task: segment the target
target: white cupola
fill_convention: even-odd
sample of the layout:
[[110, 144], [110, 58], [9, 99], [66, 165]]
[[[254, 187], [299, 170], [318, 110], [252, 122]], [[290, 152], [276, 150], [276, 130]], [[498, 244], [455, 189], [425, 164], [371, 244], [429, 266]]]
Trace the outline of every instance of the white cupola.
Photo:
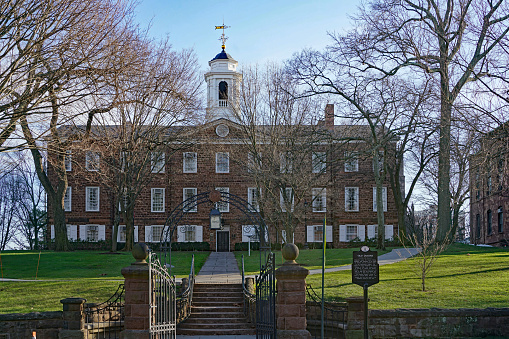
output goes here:
[[225, 50], [224, 40], [223, 39], [222, 51], [209, 61], [210, 71], [205, 74], [205, 80], [207, 84], [207, 97], [206, 120], [211, 121], [218, 119], [223, 118], [233, 121], [237, 121], [237, 110], [239, 106], [239, 92], [242, 79], [242, 74], [236, 71], [238, 62], [231, 57]]

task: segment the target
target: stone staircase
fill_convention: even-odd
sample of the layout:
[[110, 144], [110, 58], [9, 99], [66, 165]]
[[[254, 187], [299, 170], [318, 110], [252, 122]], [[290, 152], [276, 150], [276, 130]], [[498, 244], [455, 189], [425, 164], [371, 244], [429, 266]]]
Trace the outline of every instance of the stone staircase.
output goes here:
[[241, 284], [197, 283], [194, 286], [191, 315], [187, 320], [177, 326], [177, 332], [178, 335], [250, 335], [255, 335], [254, 325], [247, 322], [244, 316], [243, 309], [243, 293]]

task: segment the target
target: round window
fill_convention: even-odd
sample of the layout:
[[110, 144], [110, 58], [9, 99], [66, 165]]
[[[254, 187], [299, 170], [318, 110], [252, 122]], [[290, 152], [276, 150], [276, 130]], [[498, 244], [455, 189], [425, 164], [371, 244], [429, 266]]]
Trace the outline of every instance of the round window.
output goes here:
[[216, 127], [216, 134], [221, 137], [226, 137], [229, 133], [229, 129], [227, 125], [221, 124]]

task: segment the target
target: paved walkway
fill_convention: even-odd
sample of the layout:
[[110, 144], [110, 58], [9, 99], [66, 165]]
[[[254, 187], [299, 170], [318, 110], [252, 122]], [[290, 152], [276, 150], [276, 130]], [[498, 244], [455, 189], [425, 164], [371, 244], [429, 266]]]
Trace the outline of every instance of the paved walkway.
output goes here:
[[195, 283], [241, 283], [242, 281], [240, 272], [238, 268], [238, 265], [233, 252], [211, 252], [205, 263], [202, 267], [195, 279]]

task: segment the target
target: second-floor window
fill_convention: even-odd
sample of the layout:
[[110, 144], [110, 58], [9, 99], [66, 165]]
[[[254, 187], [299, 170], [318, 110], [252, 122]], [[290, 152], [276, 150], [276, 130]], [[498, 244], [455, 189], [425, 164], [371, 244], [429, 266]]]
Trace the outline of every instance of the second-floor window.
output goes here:
[[86, 211], [91, 211], [95, 212], [99, 211], [100, 205], [100, 188], [98, 187], [86, 187]]
[[354, 152], [345, 152], [345, 172], [354, 172], [358, 171], [358, 154]]
[[216, 173], [229, 173], [229, 153], [225, 152], [220, 152], [216, 153]]
[[503, 209], [501, 205], [498, 209], [498, 216], [497, 220], [498, 228], [498, 232], [501, 233], [503, 232]]
[[183, 172], [186, 173], [197, 173], [197, 153], [195, 152], [184, 152], [183, 155]]
[[151, 152], [151, 169], [152, 173], [164, 173], [165, 171], [165, 154], [162, 152]]
[[312, 191], [312, 204], [313, 212], [326, 212], [326, 188], [313, 188]]
[[87, 150], [85, 157], [85, 168], [89, 171], [98, 171], [99, 169], [100, 159], [100, 155], [98, 152], [88, 151]]
[[489, 210], [487, 212], [487, 231], [488, 235], [492, 234], [492, 212], [493, 211]]
[[282, 212], [288, 212], [288, 208], [292, 213], [294, 209], [294, 197], [293, 190], [290, 186], [280, 190], [280, 204]]
[[184, 212], [197, 212], [196, 197], [197, 192], [197, 188], [183, 188], [183, 201], [186, 201], [186, 204], [183, 206]]
[[[218, 210], [223, 213], [224, 212], [229, 212], [229, 203], [225, 197], [224, 199], [222, 195], [222, 199], [217, 204]], [[223, 193], [229, 193], [229, 187], [216, 187], [215, 189], [220, 192]]]
[[72, 171], [72, 152], [71, 150], [67, 150], [64, 156], [65, 170], [68, 171]]
[[359, 188], [357, 187], [345, 187], [345, 211], [359, 211]]
[[285, 152], [280, 154], [280, 173], [292, 173], [293, 167], [293, 161], [292, 154], [289, 152]]
[[165, 189], [163, 188], [152, 188], [151, 191], [151, 212], [164, 212], [165, 210]]
[[72, 205], [72, 188], [68, 186], [65, 194], [64, 197], [64, 211], [69, 212], [71, 211]]
[[259, 199], [258, 201], [259, 195], [259, 190], [255, 187], [249, 187], [248, 190], [248, 203], [249, 203], [251, 207], [249, 208], [253, 211], [260, 211], [259, 206]]
[[[382, 187], [382, 192], [383, 210], [385, 212], [387, 212], [387, 187]], [[377, 187], [373, 187], [373, 211], [377, 212], [377, 197], [376, 199], [377, 191]]]
[[326, 171], [326, 152], [313, 152], [312, 157], [312, 173], [325, 173]]

